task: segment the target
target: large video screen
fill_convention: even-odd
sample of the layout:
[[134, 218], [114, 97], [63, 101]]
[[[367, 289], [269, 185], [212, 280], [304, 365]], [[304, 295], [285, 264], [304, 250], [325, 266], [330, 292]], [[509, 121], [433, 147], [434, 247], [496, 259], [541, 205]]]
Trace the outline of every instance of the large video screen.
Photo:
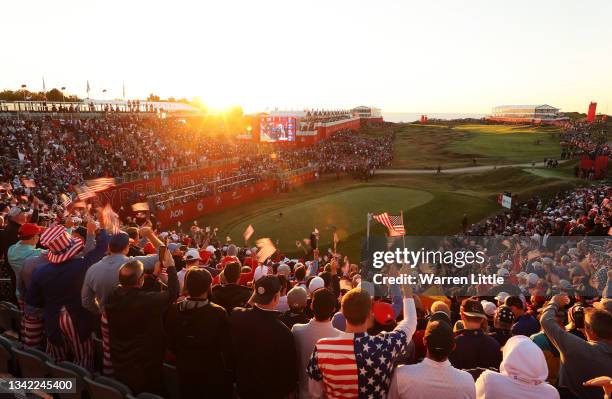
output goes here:
[[260, 141], [265, 142], [290, 142], [295, 141], [296, 135], [296, 117], [262, 116], [260, 120]]

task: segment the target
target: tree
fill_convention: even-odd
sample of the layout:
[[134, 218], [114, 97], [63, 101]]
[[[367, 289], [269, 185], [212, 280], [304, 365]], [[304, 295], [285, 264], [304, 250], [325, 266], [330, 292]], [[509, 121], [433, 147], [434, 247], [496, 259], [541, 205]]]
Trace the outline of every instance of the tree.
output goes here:
[[147, 97], [147, 101], [151, 101], [158, 102], [160, 101], [160, 97], [159, 96], [152, 93]]

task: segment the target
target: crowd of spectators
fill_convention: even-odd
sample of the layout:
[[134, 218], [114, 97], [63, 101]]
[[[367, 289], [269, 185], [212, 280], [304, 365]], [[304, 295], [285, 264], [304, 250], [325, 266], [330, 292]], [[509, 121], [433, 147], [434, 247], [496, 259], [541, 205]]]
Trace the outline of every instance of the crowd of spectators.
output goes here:
[[[35, 204], [31, 213], [12, 207], [1, 237], [6, 258], [16, 274], [15, 295], [24, 313], [23, 345], [43, 349], [57, 361], [68, 360], [93, 371], [108, 375], [129, 386], [133, 393], [150, 392], [165, 395], [162, 374], [163, 362], [176, 365], [181, 398], [204, 396], [254, 398], [365, 396], [399, 398], [417, 397], [428, 398], [602, 398], [602, 389], [583, 385], [596, 377], [609, 376], [612, 369], [612, 274], [609, 243], [589, 244], [590, 236], [607, 234], [612, 207], [610, 186], [598, 185], [560, 194], [549, 202], [534, 198], [499, 216], [466, 228], [466, 234], [445, 239], [447, 248], [481, 246], [475, 235], [500, 238], [503, 251], [486, 259], [485, 269], [506, 279], [501, 286], [477, 286], [444, 294], [423, 286], [374, 285], [366, 279], [370, 267], [356, 264], [340, 254], [317, 246], [318, 235], [314, 232], [302, 258], [289, 258], [278, 251], [265, 260], [258, 256], [264, 247], [238, 246], [217, 237], [217, 229], [203, 229], [194, 223], [185, 231], [156, 231], [146, 219], [120, 221], [100, 210], [98, 214], [52, 221], [42, 220]], [[96, 370], [93, 345], [95, 335], [102, 339], [102, 367]], [[571, 238], [558, 245], [554, 239], [559, 236]], [[403, 273], [393, 266], [387, 272], [391, 275]], [[344, 378], [339, 380], [337, 370], [347, 370]]]
[[[108, 375], [127, 385], [134, 395], [143, 392], [171, 395], [163, 384], [163, 363], [176, 365], [180, 397], [255, 398], [387, 397], [392, 398], [600, 398], [612, 388], [612, 271], [609, 231], [612, 218], [612, 188], [604, 184], [575, 189], [546, 201], [536, 196], [480, 223], [470, 225], [465, 215], [462, 234], [446, 238], [440, 247], [486, 249], [489, 256], [478, 271], [503, 277], [504, 284], [484, 284], [443, 292], [437, 287], [401, 285], [380, 286], [368, 281], [372, 270], [367, 263], [358, 264], [332, 249], [319, 248], [317, 230], [303, 246], [305, 255], [292, 259], [266, 245], [236, 245], [217, 235], [217, 229], [190, 225], [187, 229], [166, 231], [157, 228], [144, 214], [136, 218], [121, 217], [107, 208], [88, 210], [65, 209], [43, 196], [48, 189], [59, 193], [96, 171], [101, 159], [83, 161], [88, 147], [69, 141], [68, 132], [29, 122], [1, 124], [2, 140], [27, 143], [14, 151], [24, 155], [25, 165], [6, 164], [7, 176], [17, 176], [12, 187], [1, 190], [4, 218], [0, 220], [0, 254], [14, 272], [8, 295], [22, 311], [22, 327], [17, 335], [24, 346], [44, 350], [56, 361], [71, 361], [92, 372]], [[279, 165], [279, 171], [315, 164], [322, 173], [353, 172], [383, 166], [391, 160], [393, 137], [386, 136], [373, 139], [341, 132], [310, 148], [263, 153], [266, 161]], [[125, 125], [121, 119], [118, 126], [148, 142], [160, 120]], [[435, 270], [443, 276], [466, 272], [469, 268], [453, 270], [435, 265], [422, 265], [422, 271]], [[143, 153], [111, 143], [112, 150], [146, 159]], [[228, 146], [229, 153], [247, 158], [250, 149]], [[54, 164], [62, 181], [44, 180]], [[102, 340], [102, 357], [96, 360], [95, 339]], [[97, 135], [90, 145], [105, 137], [124, 138], [109, 132]], [[212, 160], [216, 143], [202, 143]], [[399, 275], [408, 271], [392, 266], [385, 273]], [[39, 182], [35, 188], [25, 186], [23, 177]], [[56, 141], [58, 146], [41, 146], [43, 138]], [[68, 125], [71, 132], [78, 130], [82, 123]], [[83, 130], [87, 136], [97, 130], [92, 126]], [[254, 171], [262, 166], [248, 158]], [[54, 148], [41, 154], [36, 149]]]
[[563, 133], [561, 137], [562, 152], [561, 159], [571, 159], [577, 155], [584, 154], [593, 159], [598, 156], [611, 156], [612, 150], [607, 141], [607, 135], [601, 131], [602, 127], [598, 124], [594, 124], [583, 121], [566, 122], [563, 126]]

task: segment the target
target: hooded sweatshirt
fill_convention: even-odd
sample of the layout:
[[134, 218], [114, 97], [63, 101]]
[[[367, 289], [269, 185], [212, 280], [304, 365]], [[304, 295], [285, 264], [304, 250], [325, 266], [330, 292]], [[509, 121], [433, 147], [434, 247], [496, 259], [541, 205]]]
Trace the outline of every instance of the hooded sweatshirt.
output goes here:
[[548, 371], [544, 355], [538, 346], [525, 336], [514, 336], [508, 340], [503, 349], [503, 359], [500, 366], [500, 373], [488, 370], [482, 373], [476, 382], [476, 393], [478, 399], [493, 398], [518, 399], [558, 399], [559, 395], [556, 389], [546, 382]]

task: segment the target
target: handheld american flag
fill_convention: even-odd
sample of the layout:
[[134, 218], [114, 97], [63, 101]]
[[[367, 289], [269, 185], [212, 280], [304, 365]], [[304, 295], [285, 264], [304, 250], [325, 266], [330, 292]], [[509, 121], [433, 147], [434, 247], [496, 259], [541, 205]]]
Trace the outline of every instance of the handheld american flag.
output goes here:
[[377, 221], [383, 225], [387, 228], [390, 236], [401, 236], [405, 235], [405, 229], [403, 223], [402, 217], [399, 215], [390, 215], [386, 212], [378, 215], [372, 215], [373, 219]]
[[95, 198], [96, 196], [95, 192], [91, 190], [88, 186], [82, 185], [84, 186], [76, 186], [75, 189], [77, 196], [80, 201], [85, 201], [92, 198]]
[[95, 193], [103, 191], [111, 187], [115, 186], [115, 179], [113, 178], [102, 177], [97, 179], [87, 180], [85, 183], [88, 188]]

